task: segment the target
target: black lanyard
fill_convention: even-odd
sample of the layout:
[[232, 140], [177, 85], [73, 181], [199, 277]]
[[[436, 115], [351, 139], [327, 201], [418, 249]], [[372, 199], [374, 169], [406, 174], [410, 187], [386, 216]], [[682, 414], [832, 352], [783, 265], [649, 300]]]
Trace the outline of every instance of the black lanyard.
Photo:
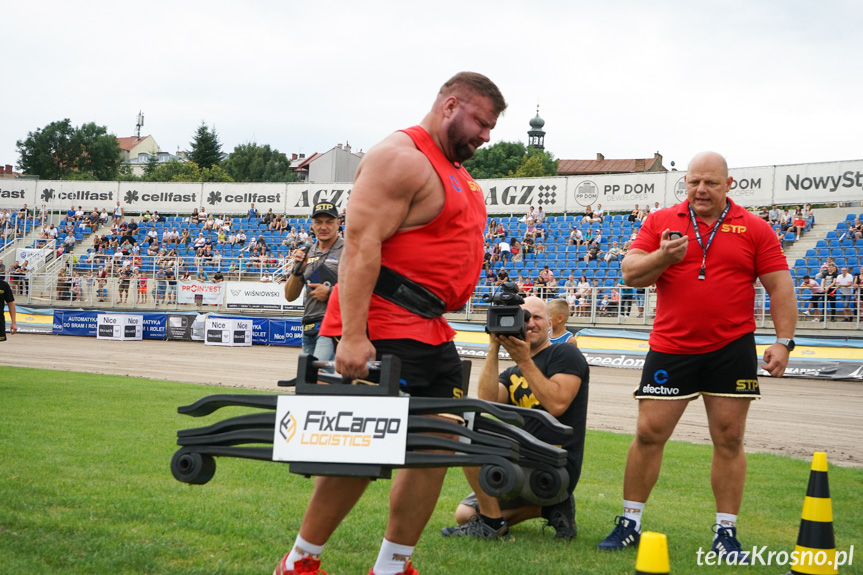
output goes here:
[[706, 246], [703, 242], [694, 210], [690, 205], [688, 206], [692, 225], [697, 241], [703, 252], [703, 256], [698, 278], [700, 280], [705, 280], [706, 276], [706, 258], [708, 250], [712, 242], [719, 227], [724, 220], [730, 208], [730, 202], [726, 202], [726, 206], [718, 219], [714, 224], [708, 238]]

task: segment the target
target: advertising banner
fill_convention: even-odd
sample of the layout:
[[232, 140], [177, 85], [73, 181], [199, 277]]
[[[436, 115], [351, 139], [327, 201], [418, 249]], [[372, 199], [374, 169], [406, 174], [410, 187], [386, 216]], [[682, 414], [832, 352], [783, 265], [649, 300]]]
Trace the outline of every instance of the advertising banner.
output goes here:
[[192, 304], [196, 303], [196, 296], [201, 296], [203, 304], [210, 305], [222, 305], [225, 295], [225, 282], [213, 283], [214, 282], [183, 281], [179, 281], [178, 303], [183, 304]]
[[307, 217], [311, 215], [311, 210], [317, 203], [326, 202], [333, 203], [338, 211], [340, 212], [346, 207], [353, 183], [349, 182], [346, 183], [287, 183], [286, 213]]
[[[52, 333], [56, 335], [64, 335], [96, 337], [98, 332], [98, 315], [104, 315], [118, 316], [123, 314], [101, 314], [96, 311], [70, 310], [60, 310], [54, 309], [53, 317]], [[142, 339], [165, 339], [167, 313], [143, 313], [134, 315], [142, 317]]]
[[[164, 216], [179, 213], [189, 214], [195, 209], [202, 205], [202, 183], [173, 183], [167, 187], [163, 183], [145, 182], [119, 182], [118, 198], [125, 212], [138, 213], [146, 211], [157, 212]], [[114, 204], [109, 208], [109, 212], [113, 211]]]
[[280, 284], [268, 282], [226, 282], [225, 298], [227, 309], [236, 309], [280, 311], [303, 311], [304, 291], [302, 289], [300, 295], [296, 300], [286, 301], [284, 295], [284, 284]]
[[221, 318], [212, 316], [207, 318], [205, 332], [205, 344], [210, 345], [238, 347], [252, 346], [252, 327], [253, 323], [251, 319], [235, 318]]
[[36, 208], [36, 189], [37, 183], [35, 180], [13, 179], [0, 179], [0, 205], [13, 208], [17, 210], [27, 204], [29, 210]]
[[206, 208], [208, 213], [219, 214], [239, 214], [241, 220], [243, 214], [247, 214], [253, 203], [260, 217], [270, 209], [275, 213], [283, 213], [285, 205], [286, 184], [244, 183], [205, 182], [201, 189], [201, 204]]
[[526, 213], [530, 206], [538, 207], [542, 206], [545, 213], [556, 213], [565, 211], [567, 177], [549, 177], [547, 178], [523, 178], [483, 180], [477, 182], [481, 187], [485, 197], [486, 208], [489, 215], [498, 214], [512, 214]]
[[289, 396], [281, 395], [278, 399], [273, 445], [273, 461], [345, 463], [400, 465], [405, 462], [409, 397]]
[[852, 201], [859, 201], [863, 195], [863, 160], [855, 161], [820, 163], [780, 166], [776, 166], [774, 201], [778, 203], [795, 203], [799, 204]]
[[167, 340], [177, 340], [192, 341], [192, 327], [198, 314], [173, 314], [166, 314], [166, 331], [165, 335]]
[[143, 334], [143, 316], [135, 314], [97, 314], [97, 331], [96, 335], [97, 339], [120, 341], [138, 341], [142, 340]]
[[43, 266], [54, 258], [56, 241], [51, 239], [44, 247], [38, 248], [18, 248], [15, 255], [16, 261], [23, 264], [25, 261], [29, 261], [29, 269], [31, 273], [38, 271]]
[[98, 313], [94, 311], [83, 311], [55, 310], [54, 313], [52, 333], [56, 335], [88, 336], [95, 337], [97, 330], [97, 317]]
[[652, 173], [575, 176], [567, 178], [567, 196], [566, 209], [568, 213], [579, 214], [588, 206], [595, 208], [600, 204], [605, 213], [616, 211], [631, 211], [637, 203], [643, 209], [647, 206], [652, 206], [658, 201], [661, 207], [665, 207], [666, 197], [666, 172]]
[[268, 324], [268, 338], [267, 343], [271, 345], [285, 345], [298, 347], [302, 345], [302, 323], [301, 318], [280, 319], [270, 318]]

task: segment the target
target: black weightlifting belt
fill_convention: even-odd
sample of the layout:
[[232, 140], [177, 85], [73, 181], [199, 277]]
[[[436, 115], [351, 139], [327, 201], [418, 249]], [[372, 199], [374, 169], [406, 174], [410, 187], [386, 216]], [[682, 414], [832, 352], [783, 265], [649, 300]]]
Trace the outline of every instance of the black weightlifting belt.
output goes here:
[[380, 273], [373, 292], [382, 298], [426, 319], [434, 319], [442, 316], [446, 310], [446, 306], [443, 300], [427, 288], [384, 266], [381, 266]]

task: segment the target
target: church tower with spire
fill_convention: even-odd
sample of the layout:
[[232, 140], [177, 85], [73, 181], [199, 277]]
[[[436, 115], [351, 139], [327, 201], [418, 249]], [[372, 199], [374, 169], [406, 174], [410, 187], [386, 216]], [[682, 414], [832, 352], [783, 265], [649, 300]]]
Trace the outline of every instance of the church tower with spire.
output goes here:
[[542, 129], [545, 123], [543, 119], [539, 115], [539, 105], [537, 105], [537, 112], [535, 117], [530, 120], [531, 129], [527, 133], [529, 137], [528, 146], [535, 149], [544, 150], [544, 139], [546, 132]]

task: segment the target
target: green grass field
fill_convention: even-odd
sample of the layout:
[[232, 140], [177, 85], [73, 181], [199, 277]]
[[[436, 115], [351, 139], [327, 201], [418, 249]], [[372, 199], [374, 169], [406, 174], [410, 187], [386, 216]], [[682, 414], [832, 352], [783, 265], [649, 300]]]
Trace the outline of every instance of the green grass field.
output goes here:
[[[176, 482], [169, 469], [179, 429], [207, 425], [241, 410], [223, 410], [203, 419], [177, 415], [176, 408], [223, 389], [204, 386], [121, 377], [2, 367], [0, 378], [0, 574], [268, 574], [293, 542], [312, 485], [311, 481], [288, 473], [288, 465], [236, 459], [219, 459], [216, 475], [207, 485], [192, 486]], [[513, 527], [510, 540], [487, 542], [442, 539], [438, 529], [450, 525], [454, 508], [468, 490], [459, 469], [450, 469], [438, 507], [413, 557], [422, 575], [444, 573], [501, 574], [634, 574], [636, 552], [598, 553], [594, 545], [608, 533], [621, 505], [622, 468], [631, 436], [589, 431], [583, 476], [576, 492], [579, 537], [571, 543], [554, 541], [538, 519]], [[710, 447], [672, 442], [667, 448], [662, 475], [645, 513], [645, 528], [668, 534], [672, 573], [786, 573], [784, 566], [711, 567], [696, 565], [698, 548], [709, 550], [714, 511], [709, 484]], [[767, 546], [770, 551], [793, 551], [809, 475], [810, 462], [763, 454], [749, 456], [749, 475], [739, 527], [744, 546]], [[365, 574], [373, 564], [385, 529], [388, 481], [377, 481], [327, 545], [323, 567], [332, 575]], [[863, 470], [831, 467], [829, 473], [837, 547], [841, 551], [863, 545]], [[863, 573], [863, 549], [857, 549], [854, 565], [841, 567], [840, 573]]]

